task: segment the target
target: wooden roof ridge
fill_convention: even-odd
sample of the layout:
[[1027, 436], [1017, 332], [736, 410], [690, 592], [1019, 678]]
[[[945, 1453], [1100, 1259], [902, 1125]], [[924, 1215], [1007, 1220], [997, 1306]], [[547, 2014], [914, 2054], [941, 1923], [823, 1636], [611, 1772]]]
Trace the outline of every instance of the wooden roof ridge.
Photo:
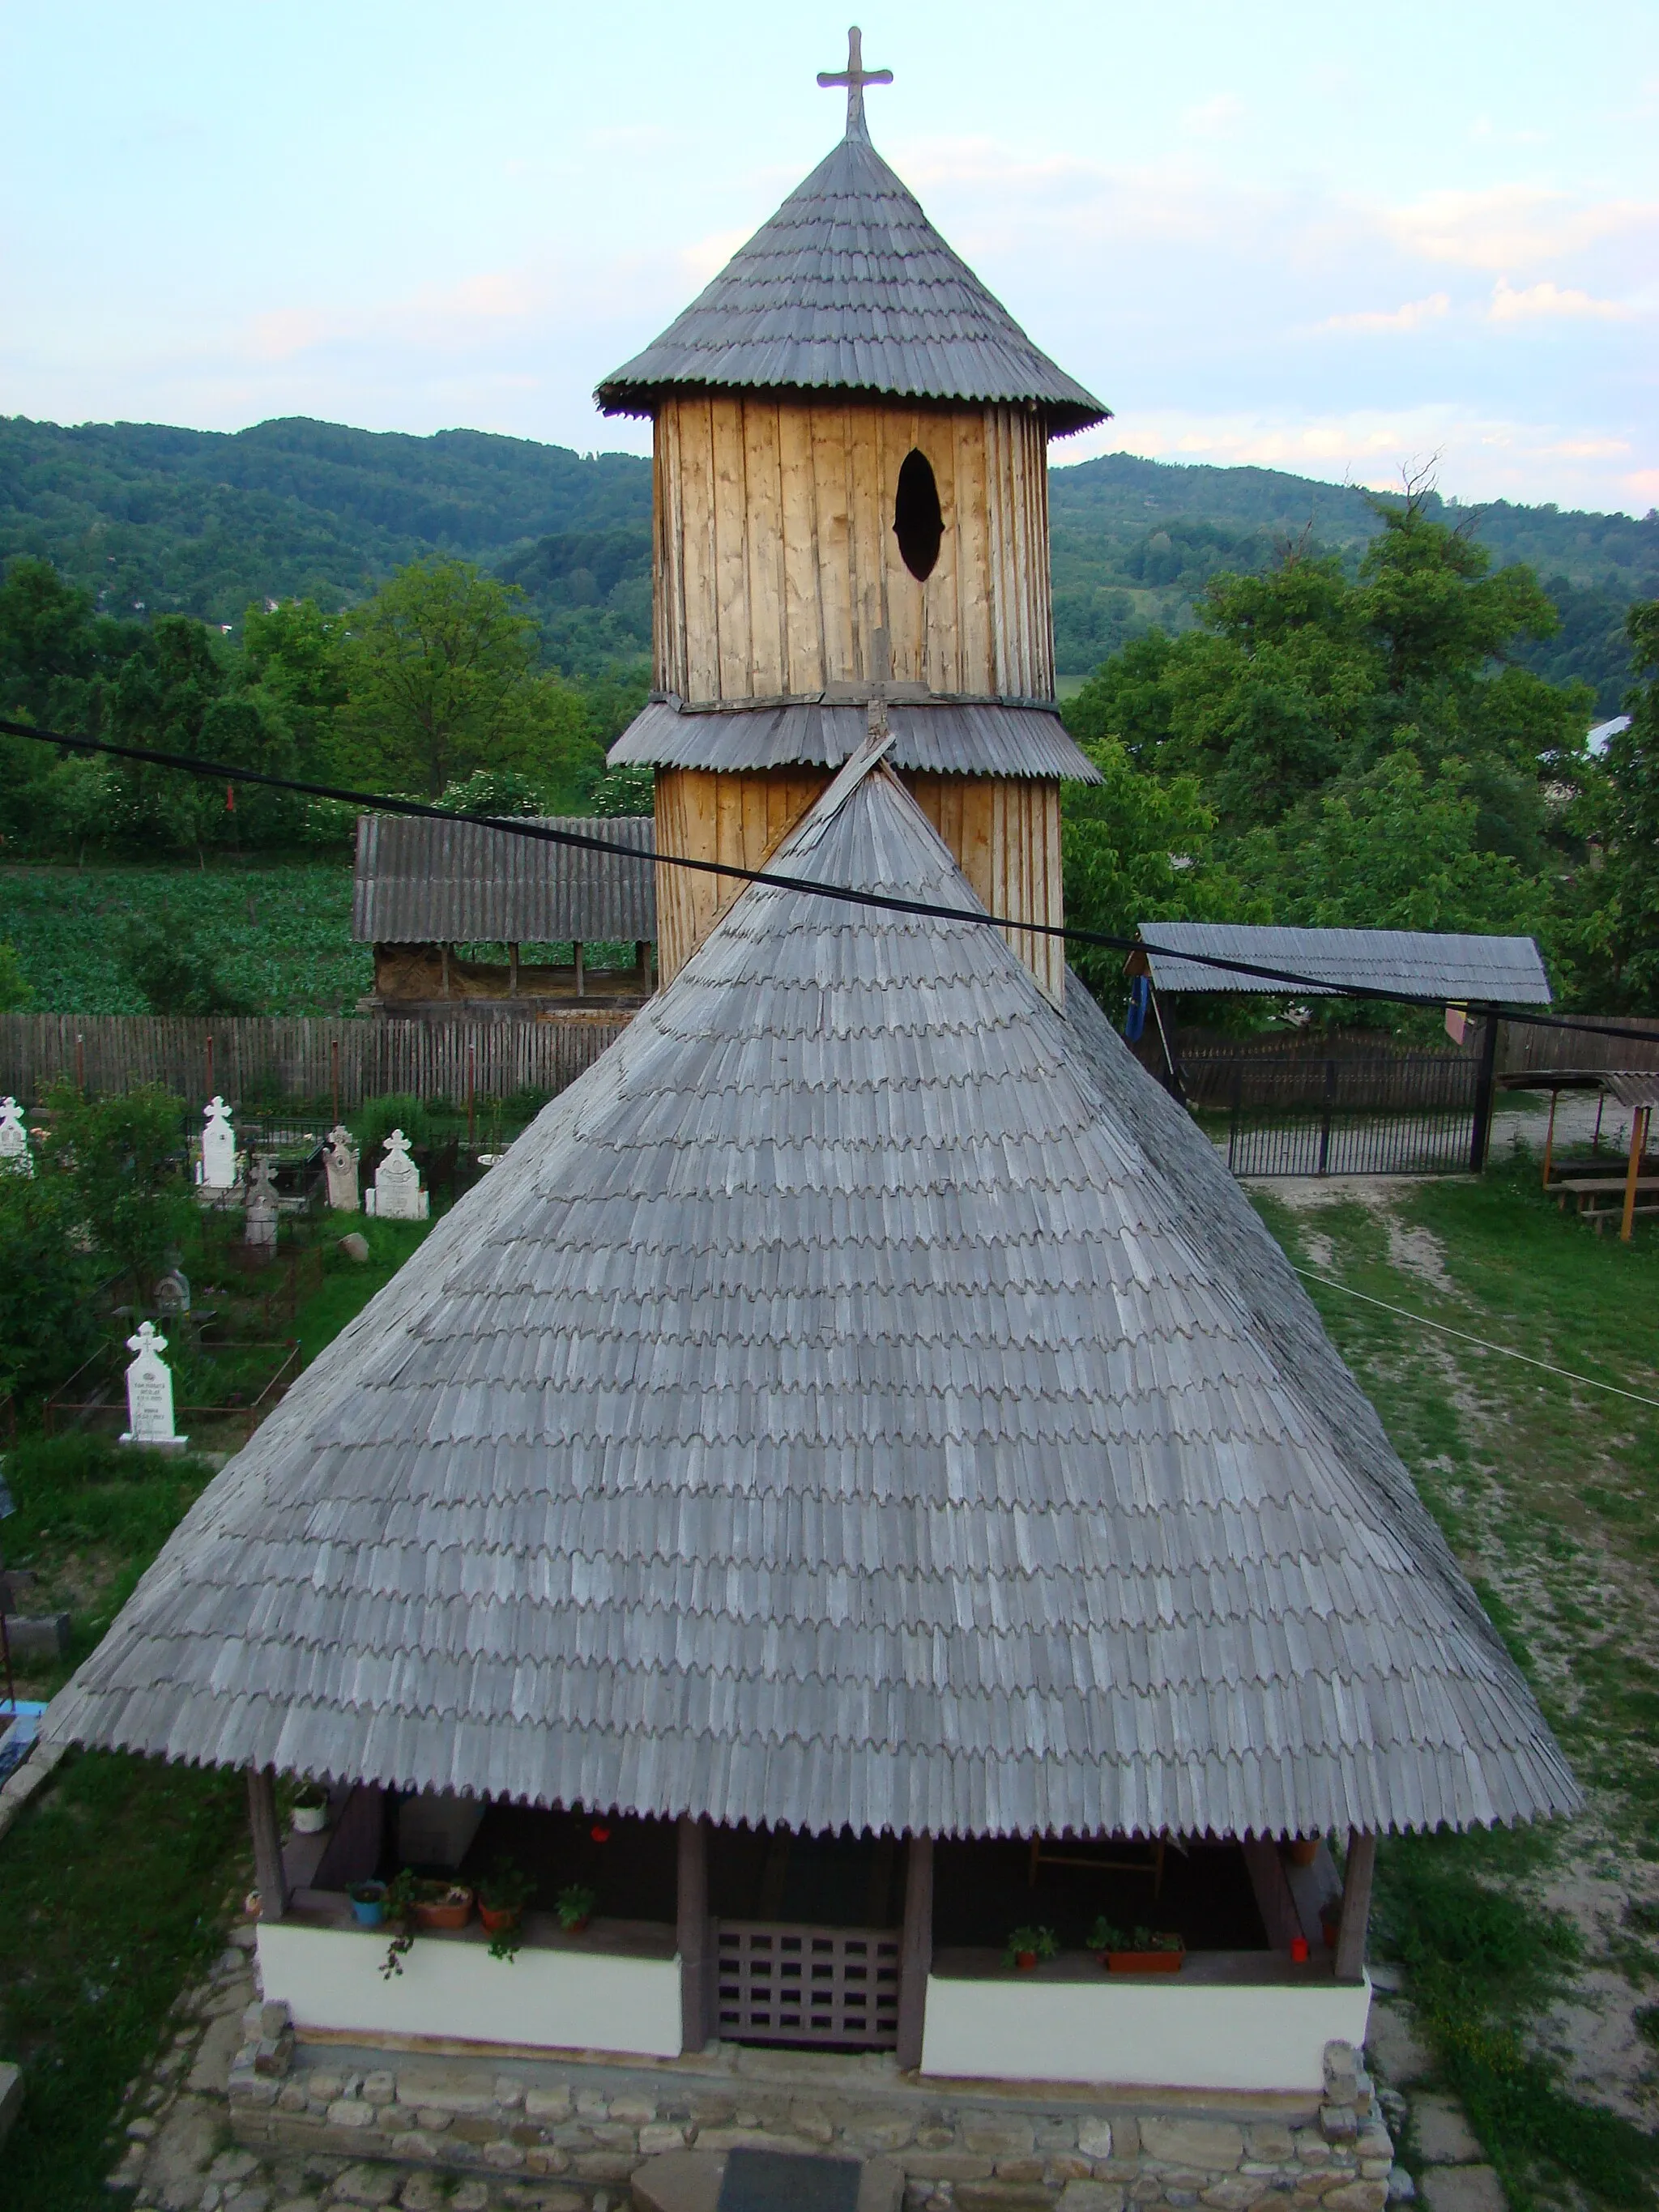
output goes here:
[[[1206, 1145], [1092, 1010], [1061, 1016], [992, 927], [751, 884], [670, 984], [426, 1240], [204, 1493], [48, 1718], [50, 1736], [198, 1759], [646, 1813], [949, 1835], [1115, 1831], [1233, 1835], [1465, 1825], [1575, 1810], [1579, 1795], [1536, 1705], [1292, 1274]], [[972, 891], [891, 769], [860, 752], [777, 854], [775, 869], [970, 907]]]
[[929, 222], [919, 203], [860, 130], [846, 135], [703, 290], [650, 345], [603, 380], [594, 396], [606, 414], [650, 413], [659, 393], [676, 387], [852, 392], [945, 402], [1011, 403], [1042, 409], [1054, 434], [1066, 434], [1108, 419], [1110, 411], [1042, 352]]

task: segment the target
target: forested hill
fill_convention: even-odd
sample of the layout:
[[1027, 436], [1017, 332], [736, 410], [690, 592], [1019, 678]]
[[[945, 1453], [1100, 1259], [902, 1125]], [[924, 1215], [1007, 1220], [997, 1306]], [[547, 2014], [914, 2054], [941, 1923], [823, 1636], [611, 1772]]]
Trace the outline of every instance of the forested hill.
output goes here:
[[[465, 429], [422, 438], [287, 418], [230, 434], [138, 424], [60, 426], [0, 417], [0, 557], [36, 552], [94, 588], [110, 613], [181, 611], [234, 625], [250, 601], [308, 596], [335, 608], [362, 595], [399, 565], [433, 550], [460, 553], [524, 587], [540, 612], [549, 658], [573, 675], [592, 675], [638, 659], [649, 647], [650, 465], [636, 455], [592, 454]], [[1355, 559], [1378, 525], [1363, 492], [1263, 469], [1170, 465], [1119, 453], [1052, 471], [1056, 640], [1061, 672], [1079, 676], [1142, 629], [1190, 625], [1196, 593], [1217, 570], [1267, 566], [1287, 542], [1308, 541]], [[1630, 599], [1659, 595], [1659, 521], [1497, 503], [1469, 519], [1497, 561], [1526, 560], [1538, 570], [1564, 614], [1563, 633], [1528, 655], [1542, 674], [1589, 680], [1611, 713], [1627, 678], [1621, 625]]]

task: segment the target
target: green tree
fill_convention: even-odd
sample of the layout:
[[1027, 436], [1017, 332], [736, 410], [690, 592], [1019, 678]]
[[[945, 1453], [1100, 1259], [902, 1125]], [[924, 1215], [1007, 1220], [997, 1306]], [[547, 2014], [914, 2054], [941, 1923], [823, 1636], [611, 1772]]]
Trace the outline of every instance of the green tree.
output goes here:
[[181, 1101], [158, 1085], [141, 1085], [122, 1094], [83, 1097], [68, 1082], [59, 1082], [49, 1094], [51, 1165], [67, 1184], [74, 1217], [106, 1268], [112, 1264], [135, 1279], [141, 1293], [146, 1293], [190, 1218], [192, 1202], [185, 1182]]
[[1431, 779], [1410, 749], [1401, 749], [1335, 793], [1326, 793], [1281, 825], [1255, 830], [1234, 849], [1240, 875], [1271, 904], [1274, 920], [1300, 925], [1510, 934], [1534, 933], [1543, 923], [1543, 887], [1523, 874], [1512, 857], [1481, 849], [1478, 807], [1462, 762], [1446, 760]]
[[86, 1249], [74, 1190], [64, 1177], [38, 1172], [33, 1177], [0, 1173], [0, 1395], [30, 1401], [52, 1390], [90, 1355], [97, 1342], [93, 1298], [100, 1272], [94, 1255]]
[[1633, 665], [1641, 678], [1625, 700], [1630, 726], [1607, 741], [1604, 775], [1586, 794], [1600, 865], [1583, 869], [1571, 887], [1567, 934], [1582, 1002], [1609, 1011], [1659, 1012], [1659, 600], [1632, 607], [1626, 624]]
[[[1271, 916], [1264, 902], [1252, 899], [1236, 877], [1211, 857], [1215, 817], [1193, 775], [1159, 778], [1136, 769], [1123, 744], [1109, 738], [1085, 748], [1103, 780], [1098, 784], [1067, 783], [1062, 802], [1062, 848], [1066, 920], [1077, 927], [1128, 937], [1143, 920], [1267, 920]], [[1097, 998], [1109, 1008], [1121, 1005], [1126, 992], [1122, 952], [1074, 945], [1068, 957]]]
[[292, 738], [301, 774], [313, 778], [332, 761], [338, 718], [348, 700], [347, 641], [349, 617], [327, 613], [309, 599], [287, 601], [271, 609], [250, 605], [245, 614], [243, 636], [244, 672], [248, 684], [269, 701]]
[[521, 763], [527, 724], [536, 720], [526, 698], [535, 657], [535, 625], [520, 591], [483, 575], [470, 562], [434, 557], [404, 568], [353, 616], [343, 660], [348, 699], [338, 714], [337, 753], [343, 778], [355, 783], [414, 788], [432, 799], [478, 768]]

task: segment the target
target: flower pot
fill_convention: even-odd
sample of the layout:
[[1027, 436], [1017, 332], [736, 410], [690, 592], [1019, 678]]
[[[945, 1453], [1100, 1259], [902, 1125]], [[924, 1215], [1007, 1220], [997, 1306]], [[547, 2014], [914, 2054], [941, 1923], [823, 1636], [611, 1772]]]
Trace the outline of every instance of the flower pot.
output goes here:
[[1021, 1951], [1016, 1954], [1016, 1966], [1018, 1972], [1029, 1972], [1035, 1970], [1038, 1962], [1038, 1954], [1035, 1951]]
[[1322, 1838], [1316, 1837], [1293, 1838], [1287, 1846], [1287, 1855], [1291, 1863], [1298, 1868], [1310, 1867], [1315, 1862]]
[[321, 1832], [327, 1826], [329, 1808], [325, 1801], [319, 1804], [296, 1803], [294, 1810], [292, 1826], [295, 1834], [314, 1834]]
[[515, 1927], [521, 1917], [521, 1907], [491, 1907], [481, 1900], [478, 1906], [479, 1917], [485, 1931], [493, 1936], [505, 1933]]
[[586, 1930], [590, 1924], [591, 1915], [584, 1914], [580, 1917], [572, 1920], [561, 1922], [562, 1931], [567, 1935], [578, 1935]]
[[385, 1911], [386, 1884], [376, 1881], [355, 1884], [348, 1894], [356, 1923], [364, 1927], [374, 1927], [382, 1924]]
[[466, 1925], [472, 1911], [473, 1894], [470, 1888], [456, 1885], [434, 1897], [417, 1899], [413, 1909], [416, 1927], [428, 1930], [459, 1930]]
[[1131, 1974], [1173, 1974], [1181, 1972], [1184, 1960], [1184, 1947], [1180, 1948], [1139, 1951], [1113, 1951], [1103, 1954], [1103, 1963], [1110, 1972]]

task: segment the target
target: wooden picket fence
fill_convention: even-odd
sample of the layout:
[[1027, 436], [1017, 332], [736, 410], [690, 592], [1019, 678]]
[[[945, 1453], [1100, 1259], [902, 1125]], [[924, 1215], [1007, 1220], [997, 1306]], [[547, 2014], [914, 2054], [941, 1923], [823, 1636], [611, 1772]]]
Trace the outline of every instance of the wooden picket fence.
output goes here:
[[627, 1019], [614, 1013], [511, 1020], [433, 1023], [354, 1018], [205, 1018], [0, 1014], [0, 1092], [37, 1105], [57, 1080], [64, 1078], [88, 1093], [118, 1093], [142, 1084], [158, 1083], [191, 1103], [218, 1092], [238, 1108], [251, 1101], [332, 1101], [346, 1110], [386, 1094], [411, 1094], [428, 1101], [504, 1098], [530, 1088], [556, 1095], [621, 1035]]

